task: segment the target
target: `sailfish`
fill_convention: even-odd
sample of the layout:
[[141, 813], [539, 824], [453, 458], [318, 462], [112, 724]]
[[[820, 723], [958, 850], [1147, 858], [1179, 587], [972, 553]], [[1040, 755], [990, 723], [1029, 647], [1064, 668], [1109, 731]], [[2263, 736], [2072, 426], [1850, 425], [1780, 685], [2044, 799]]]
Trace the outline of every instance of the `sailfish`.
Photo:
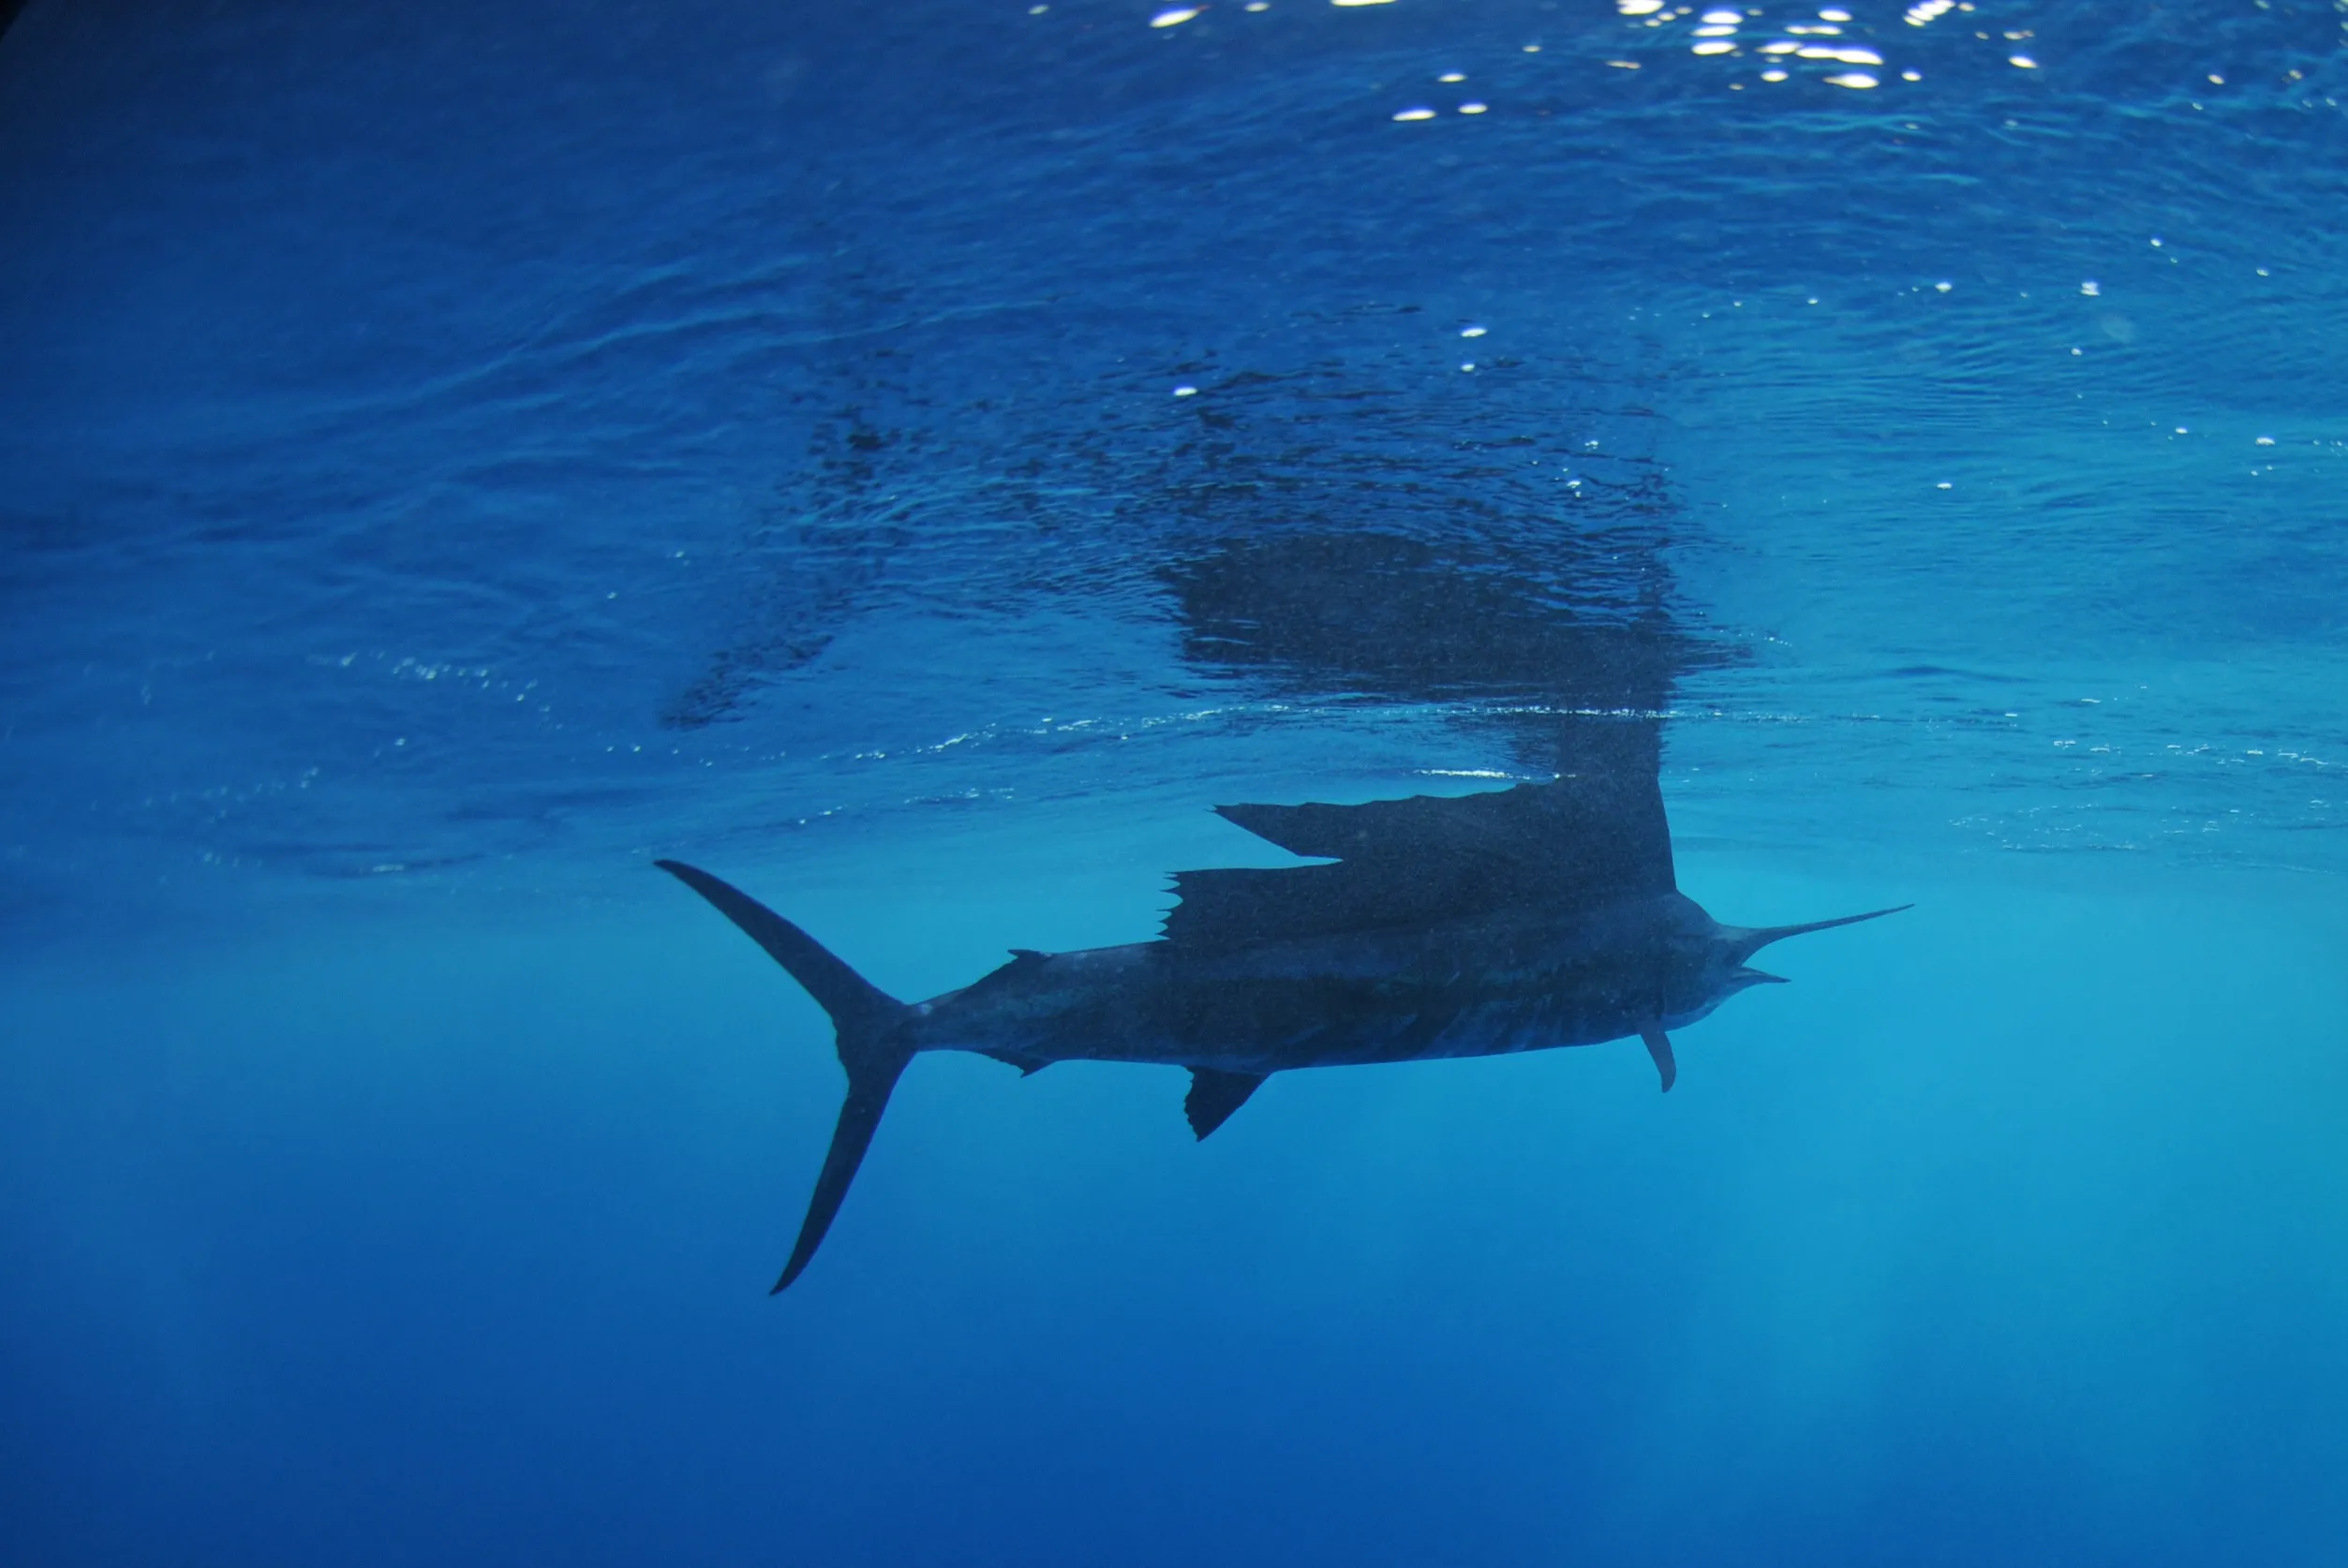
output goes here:
[[1697, 1023], [1743, 989], [1781, 981], [1748, 963], [1764, 947], [1791, 937], [1874, 919], [1908, 906], [1782, 926], [1724, 926], [1678, 889], [1658, 781], [1652, 767], [1593, 771], [1464, 796], [1419, 796], [1359, 804], [1235, 805], [1216, 808], [1227, 821], [1316, 865], [1180, 872], [1162, 935], [1152, 941], [1052, 954], [1025, 950], [967, 986], [911, 1004], [884, 994], [799, 927], [721, 878], [675, 859], [655, 862], [708, 901], [778, 961], [830, 1014], [848, 1090], [797, 1238], [774, 1292], [798, 1280], [834, 1221], [902, 1072], [921, 1053], [951, 1049], [982, 1054], [1029, 1073], [1069, 1059], [1159, 1064], [1187, 1069], [1186, 1117], [1197, 1139], [1211, 1135], [1274, 1074], [1306, 1069], [1503, 1054], [1639, 1039], [1668, 1092], [1678, 1075], [1671, 1032]]

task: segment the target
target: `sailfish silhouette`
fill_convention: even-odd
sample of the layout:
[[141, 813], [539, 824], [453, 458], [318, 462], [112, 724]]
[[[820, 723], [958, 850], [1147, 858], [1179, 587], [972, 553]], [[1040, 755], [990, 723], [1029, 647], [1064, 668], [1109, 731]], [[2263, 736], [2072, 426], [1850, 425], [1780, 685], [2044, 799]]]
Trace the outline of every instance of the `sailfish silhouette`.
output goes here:
[[910, 1005], [884, 995], [795, 925], [718, 877], [672, 859], [656, 863], [706, 898], [781, 964], [831, 1014], [849, 1089], [802, 1227], [775, 1291], [799, 1278], [837, 1214], [901, 1072], [922, 1051], [975, 1051], [1031, 1073], [1067, 1059], [1168, 1064], [1190, 1071], [1185, 1113], [1197, 1138], [1212, 1133], [1274, 1073], [1310, 1068], [1512, 1053], [1639, 1038], [1670, 1091], [1677, 1074], [1669, 1031], [1697, 1023], [1743, 988], [1779, 980], [1747, 962], [1770, 942], [1896, 912], [1893, 909], [1782, 926], [1723, 926], [1678, 890], [1658, 777], [1660, 707], [1673, 675], [1676, 643], [1658, 625], [1579, 622], [1528, 598], [1507, 573], [1473, 578], [1414, 541], [1355, 535], [1233, 546], [1184, 566], [1172, 579], [1197, 662], [1245, 665], [1271, 681], [1401, 696], [1534, 686], [1565, 701], [1516, 711], [1518, 750], [1555, 761], [1557, 777], [1465, 796], [1217, 807], [1223, 817], [1281, 848], [1325, 863], [1284, 868], [1183, 871], [1160, 939], [1056, 954], [1027, 951], [967, 986]]

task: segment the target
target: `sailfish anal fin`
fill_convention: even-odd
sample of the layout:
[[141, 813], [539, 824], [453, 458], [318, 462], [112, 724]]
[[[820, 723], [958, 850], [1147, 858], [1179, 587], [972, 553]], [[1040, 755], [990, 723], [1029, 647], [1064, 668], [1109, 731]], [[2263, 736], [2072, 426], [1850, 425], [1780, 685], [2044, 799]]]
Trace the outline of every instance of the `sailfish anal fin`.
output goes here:
[[1661, 1091], [1668, 1093], [1675, 1083], [1676, 1068], [1672, 1045], [1666, 1031], [1658, 1024], [1642, 1027], [1641, 1036], [1659, 1073]]
[[1009, 1050], [985, 1050], [977, 1053], [1017, 1069], [1024, 1075], [1031, 1075], [1052, 1064], [1049, 1060]]
[[1184, 1111], [1197, 1139], [1202, 1140], [1224, 1123], [1261, 1086], [1267, 1075], [1226, 1072], [1213, 1069], [1191, 1068], [1192, 1083], [1185, 1100]]

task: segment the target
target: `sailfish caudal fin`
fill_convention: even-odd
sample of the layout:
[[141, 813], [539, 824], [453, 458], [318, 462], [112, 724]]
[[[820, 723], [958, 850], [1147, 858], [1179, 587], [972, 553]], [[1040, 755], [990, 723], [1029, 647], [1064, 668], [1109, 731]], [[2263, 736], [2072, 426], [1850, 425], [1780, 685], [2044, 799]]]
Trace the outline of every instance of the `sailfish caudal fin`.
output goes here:
[[892, 1090], [913, 1053], [904, 1025], [912, 1010], [876, 988], [798, 927], [717, 877], [679, 862], [661, 860], [654, 863], [698, 893], [774, 957], [825, 1009], [835, 1025], [838, 1053], [848, 1078], [848, 1091], [795, 1247], [773, 1291], [781, 1292], [799, 1276], [825, 1235], [872, 1138]]

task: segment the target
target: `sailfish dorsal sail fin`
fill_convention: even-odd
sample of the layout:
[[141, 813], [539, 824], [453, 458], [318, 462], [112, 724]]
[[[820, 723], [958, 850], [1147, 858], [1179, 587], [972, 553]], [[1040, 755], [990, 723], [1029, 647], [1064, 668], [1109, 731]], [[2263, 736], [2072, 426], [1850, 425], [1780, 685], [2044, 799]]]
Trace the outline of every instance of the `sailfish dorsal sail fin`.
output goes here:
[[1455, 797], [1421, 796], [1356, 805], [1239, 805], [1217, 808], [1225, 818], [1292, 853], [1332, 859], [1337, 864], [1271, 869], [1223, 869], [1180, 873], [1175, 881], [1181, 902], [1167, 918], [1167, 939], [1197, 948], [1229, 949], [1268, 940], [1443, 922], [1524, 905], [1569, 911], [1676, 889], [1668, 829], [1657, 782], [1652, 776], [1592, 775]]

